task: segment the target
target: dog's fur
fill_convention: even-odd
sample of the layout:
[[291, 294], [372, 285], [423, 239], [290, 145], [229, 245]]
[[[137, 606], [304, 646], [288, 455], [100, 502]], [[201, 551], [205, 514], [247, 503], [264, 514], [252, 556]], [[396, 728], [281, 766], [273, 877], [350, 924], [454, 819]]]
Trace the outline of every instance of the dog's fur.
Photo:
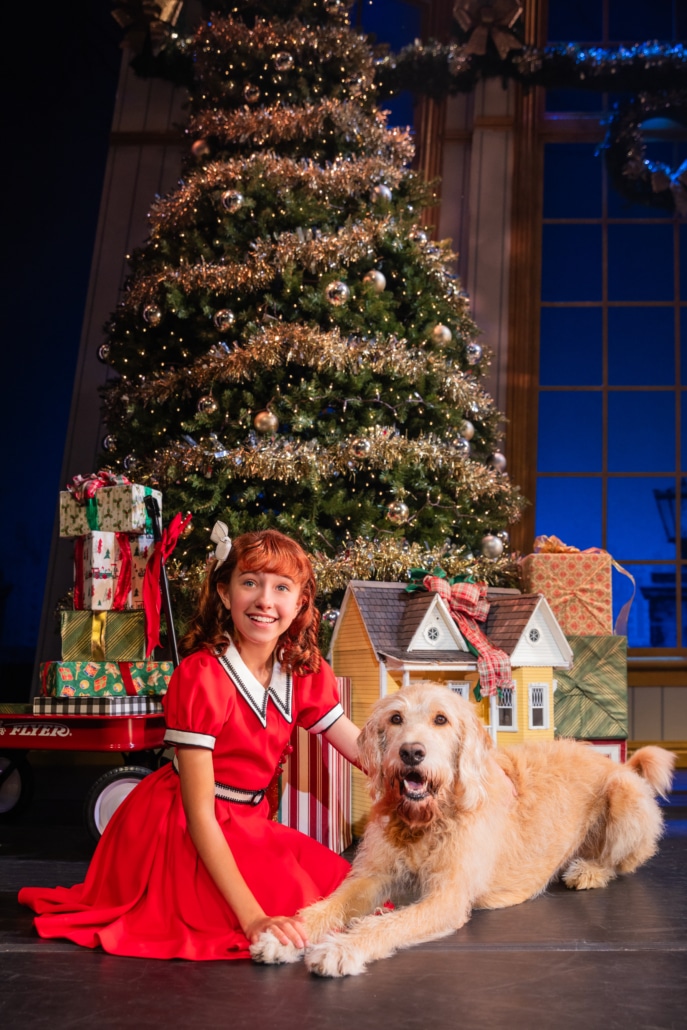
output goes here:
[[[357, 974], [371, 961], [392, 955], [396, 950], [448, 935], [468, 922], [472, 909], [509, 907], [539, 895], [558, 874], [571, 889], [603, 887], [618, 874], [630, 874], [654, 855], [664, 827], [656, 795], [669, 791], [676, 756], [658, 747], [643, 747], [624, 765], [616, 764], [587, 744], [568, 740], [525, 744], [509, 749], [496, 749], [470, 703], [441, 686], [417, 682], [378, 702], [359, 739], [361, 765], [367, 772], [375, 802], [351, 870], [339, 888], [329, 897], [301, 911], [309, 943], [304, 956], [308, 969], [322, 976]], [[250, 949], [253, 960], [264, 963], [294, 962], [304, 954], [292, 945], [282, 945], [268, 932]], [[399, 897], [409, 902], [391, 911], [381, 908], [387, 901], [398, 902]]]

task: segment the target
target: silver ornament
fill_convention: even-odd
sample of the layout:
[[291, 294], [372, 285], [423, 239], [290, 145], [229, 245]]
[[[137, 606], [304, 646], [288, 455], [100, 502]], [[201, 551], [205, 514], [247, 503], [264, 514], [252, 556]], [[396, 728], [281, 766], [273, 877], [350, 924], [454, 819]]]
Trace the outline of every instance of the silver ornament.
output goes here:
[[364, 276], [363, 280], [364, 282], [373, 286], [376, 292], [380, 293], [383, 292], [386, 286], [386, 279], [382, 272], [378, 270], [371, 270]]
[[369, 455], [371, 451], [371, 441], [366, 438], [355, 438], [352, 443], [352, 449], [355, 456], [359, 458], [365, 457]]
[[435, 343], [446, 345], [452, 340], [452, 332], [448, 327], [440, 323], [435, 326], [432, 332], [432, 337]]
[[106, 342], [101, 344], [97, 352], [98, 359], [103, 363], [107, 363], [110, 355], [110, 344]]
[[261, 93], [259, 87], [254, 84], [248, 83], [244, 88], [243, 94], [246, 101], [251, 104], [255, 103], [260, 99]]
[[244, 200], [244, 196], [240, 191], [231, 189], [223, 192], [221, 196], [221, 202], [224, 208], [230, 213], [236, 213], [242, 205]]
[[162, 317], [162, 312], [155, 304], [150, 304], [143, 307], [142, 313], [144, 320], [150, 325], [154, 327], [160, 324]]
[[461, 454], [467, 457], [471, 452], [471, 444], [465, 437], [460, 436], [453, 440], [453, 447]]
[[223, 332], [235, 325], [236, 317], [232, 311], [228, 309], [222, 309], [217, 311], [213, 317], [213, 323], [217, 329]]
[[495, 534], [502, 542], [507, 549], [510, 542], [509, 534], [507, 530], [500, 530]]
[[488, 464], [499, 472], [503, 472], [506, 470], [507, 464], [505, 456], [499, 451], [496, 451], [489, 457]]
[[482, 348], [477, 342], [471, 342], [466, 345], [466, 359], [469, 365], [474, 365], [478, 363], [482, 356]]
[[504, 544], [497, 536], [490, 534], [486, 534], [481, 541], [481, 552], [484, 557], [493, 559], [498, 557], [504, 552]]
[[253, 420], [253, 424], [258, 433], [265, 434], [273, 434], [278, 430], [279, 424], [278, 416], [268, 410], [264, 410], [257, 413]]
[[288, 71], [294, 66], [294, 58], [291, 53], [284, 51], [277, 53], [274, 57], [274, 66], [276, 70], [281, 73]]
[[199, 160], [210, 155], [211, 151], [208, 142], [204, 139], [199, 139], [192, 144], [191, 151], [194, 157]]
[[334, 626], [339, 618], [340, 612], [338, 609], [327, 609], [322, 616], [322, 621], [332, 626]]
[[380, 183], [373, 188], [371, 192], [371, 198], [374, 203], [378, 203], [387, 204], [391, 202], [392, 198], [392, 193], [389, 187]]
[[139, 463], [137, 458], [132, 454], [128, 454], [123, 460], [123, 466], [126, 471], [133, 471], [138, 467]]
[[387, 517], [390, 522], [399, 525], [407, 522], [410, 513], [407, 505], [401, 501], [393, 501], [388, 505], [387, 512]]
[[197, 411], [201, 414], [214, 414], [218, 409], [218, 405], [214, 398], [210, 395], [207, 395], [200, 397], [197, 403]]
[[109, 452], [113, 452], [117, 450], [117, 437], [113, 434], [109, 434], [102, 440], [102, 445], [104, 449]]
[[350, 290], [346, 283], [340, 280], [335, 280], [328, 283], [325, 289], [325, 297], [332, 306], [337, 307], [344, 305], [350, 298]]
[[461, 436], [467, 440], [471, 440], [474, 436], [475, 430], [473, 423], [466, 419], [462, 423], [460, 427], [460, 432]]

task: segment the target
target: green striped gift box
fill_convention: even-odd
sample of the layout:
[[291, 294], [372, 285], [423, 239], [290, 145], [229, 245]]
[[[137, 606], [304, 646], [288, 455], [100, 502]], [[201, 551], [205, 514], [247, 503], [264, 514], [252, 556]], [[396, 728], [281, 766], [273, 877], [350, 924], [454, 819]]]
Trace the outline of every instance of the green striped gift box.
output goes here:
[[628, 738], [627, 637], [608, 635], [589, 636], [568, 636], [567, 639], [573, 651], [573, 665], [569, 671], [556, 670], [557, 689], [554, 694], [554, 716], [556, 736], [587, 740]]
[[81, 611], [61, 611], [62, 660], [67, 661], [138, 661], [146, 658], [145, 623], [145, 614], [143, 610], [123, 611], [119, 612], [79, 610]]

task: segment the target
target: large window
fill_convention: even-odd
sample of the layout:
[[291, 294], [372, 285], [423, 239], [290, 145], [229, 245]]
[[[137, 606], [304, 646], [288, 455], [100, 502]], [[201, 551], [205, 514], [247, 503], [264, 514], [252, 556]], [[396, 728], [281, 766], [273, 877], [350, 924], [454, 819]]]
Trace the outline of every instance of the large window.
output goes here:
[[[687, 307], [687, 221], [661, 209], [631, 203], [612, 190], [598, 148], [605, 135], [604, 120], [617, 97], [580, 90], [548, 92], [539, 122], [543, 149], [542, 264], [539, 327], [538, 417], [535, 534], [554, 534], [578, 548], [601, 547], [607, 550], [637, 581], [628, 629], [630, 656], [687, 655]], [[657, 39], [668, 42], [679, 39], [677, 0], [625, 3], [610, 0], [549, 0], [548, 41], [572, 40], [606, 47]], [[676, 168], [687, 158], [687, 131], [664, 120], [644, 125], [648, 157]], [[613, 594], [616, 612], [633, 592], [629, 580], [614, 572]]]

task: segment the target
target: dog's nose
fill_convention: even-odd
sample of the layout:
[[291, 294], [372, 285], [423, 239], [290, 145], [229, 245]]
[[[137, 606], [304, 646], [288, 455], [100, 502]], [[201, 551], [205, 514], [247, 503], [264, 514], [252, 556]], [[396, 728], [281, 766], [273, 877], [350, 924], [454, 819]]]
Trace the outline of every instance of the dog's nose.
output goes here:
[[424, 746], [416, 741], [412, 743], [405, 743], [400, 747], [399, 752], [401, 758], [404, 763], [409, 766], [414, 766], [419, 764], [424, 760], [426, 753]]

